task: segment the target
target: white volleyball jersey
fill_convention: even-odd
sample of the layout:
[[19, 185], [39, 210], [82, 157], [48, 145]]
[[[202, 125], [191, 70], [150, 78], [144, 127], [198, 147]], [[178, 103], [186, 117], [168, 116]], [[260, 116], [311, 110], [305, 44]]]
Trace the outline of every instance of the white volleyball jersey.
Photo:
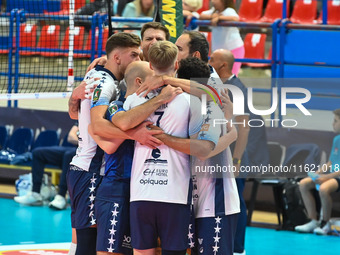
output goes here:
[[[160, 146], [153, 150], [136, 142], [131, 174], [131, 201], [152, 201], [184, 204], [191, 203], [190, 190], [190, 175], [189, 156], [183, 153], [177, 151], [165, 145]], [[197, 97], [193, 97], [183, 92], [172, 101], [159, 107], [148, 119], [161, 128], [168, 134], [179, 137], [186, 138], [199, 132], [203, 121], [201, 113], [201, 102]], [[123, 109], [128, 110], [149, 100], [134, 94], [126, 98]], [[147, 97], [152, 98], [155, 94], [150, 93]]]
[[104, 171], [105, 164], [102, 151], [93, 139], [88, 132], [88, 127], [91, 122], [90, 109], [98, 105], [109, 105], [109, 103], [119, 97], [119, 90], [116, 84], [116, 77], [109, 71], [101, 66], [97, 66], [85, 75], [84, 81], [91, 78], [100, 78], [98, 85], [94, 91], [91, 99], [85, 99], [81, 101], [78, 117], [79, 127], [78, 146], [76, 154], [72, 159], [71, 166], [73, 165], [85, 171], [103, 173]]
[[[234, 214], [240, 212], [240, 205], [237, 187], [232, 170], [232, 156], [229, 147], [226, 150], [215, 156], [204, 161], [195, 158], [192, 165], [193, 183], [193, 196], [195, 216], [197, 218], [211, 217]], [[226, 134], [226, 129], [225, 125], [221, 125], [221, 135]]]

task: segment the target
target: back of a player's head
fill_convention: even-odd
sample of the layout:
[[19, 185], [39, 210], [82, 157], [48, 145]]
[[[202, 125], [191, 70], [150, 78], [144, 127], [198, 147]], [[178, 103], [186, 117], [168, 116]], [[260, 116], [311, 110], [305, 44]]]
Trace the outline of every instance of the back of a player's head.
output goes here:
[[207, 63], [208, 62], [209, 48], [209, 44], [205, 36], [201, 33], [197, 31], [184, 31], [183, 34], [188, 34], [190, 39], [190, 41], [188, 45], [189, 47], [189, 54], [193, 54], [196, 51], [200, 52], [201, 58], [203, 61]]
[[141, 36], [142, 40], [144, 38], [144, 34], [147, 29], [161, 30], [162, 31], [165, 33], [166, 40], [169, 40], [170, 38], [170, 34], [168, 28], [167, 28], [162, 24], [159, 22], [149, 22], [144, 24], [141, 30]]
[[114, 50], [117, 48], [122, 48], [139, 47], [141, 43], [141, 42], [140, 38], [136, 35], [131, 33], [120, 32], [113, 35], [107, 40], [106, 47], [106, 54], [108, 55]]
[[210, 76], [210, 69], [206, 63], [202, 60], [195, 57], [187, 57], [189, 58], [182, 59], [179, 63], [179, 68], [177, 72], [177, 77], [179, 78], [188, 79], [192, 79], [196, 80], [200, 82], [206, 83]]
[[339, 108], [335, 110], [334, 109], [333, 114], [336, 116], [340, 119], [340, 108]]
[[148, 56], [150, 63], [152, 67], [156, 72], [160, 72], [164, 73], [169, 71], [173, 69], [175, 69], [175, 64], [177, 60], [178, 50], [177, 46], [174, 44], [168, 41], [160, 41], [151, 46], [149, 50]]
[[149, 63], [145, 61], [135, 61], [128, 65], [128, 66], [125, 71], [124, 78], [126, 82], [127, 87], [129, 87], [133, 86], [136, 79], [136, 78], [140, 78], [141, 82], [145, 80], [145, 79], [148, 75], [152, 74], [152, 70], [149, 67]]

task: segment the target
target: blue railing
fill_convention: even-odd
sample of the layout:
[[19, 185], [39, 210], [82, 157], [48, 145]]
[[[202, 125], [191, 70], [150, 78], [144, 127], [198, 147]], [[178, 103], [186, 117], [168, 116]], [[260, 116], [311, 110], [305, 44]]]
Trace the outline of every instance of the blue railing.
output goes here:
[[[273, 87], [279, 87], [278, 92], [283, 85], [274, 78], [285, 78], [285, 65], [307, 65], [333, 67], [340, 67], [340, 64], [328, 63], [322, 63], [298, 61], [286, 61], [285, 44], [287, 37], [288, 31], [297, 30], [313, 30], [336, 31], [340, 31], [340, 26], [326, 25], [306, 25], [292, 24], [286, 19], [281, 20], [277, 19], [274, 23], [256, 23], [234, 22], [220, 22], [219, 26], [246, 28], [258, 28], [272, 29], [272, 55], [271, 59], [251, 59], [247, 58], [241, 59], [235, 61], [253, 63], [263, 63], [271, 65], [271, 72], [272, 76], [271, 89], [254, 89], [255, 92], [262, 92], [271, 93]], [[29, 14], [15, 9], [8, 13], [0, 14], [0, 16], [9, 19], [9, 33], [7, 49], [8, 49], [8, 73], [0, 72], [0, 76], [8, 76], [8, 93], [17, 93], [19, 86], [19, 81], [20, 77], [57, 79], [66, 81], [67, 77], [55, 75], [39, 75], [19, 72], [20, 58], [20, 51], [35, 51], [39, 50], [42, 52], [58, 52], [67, 53], [69, 50], [39, 48], [19, 47], [20, 33], [20, 24], [25, 22], [26, 18], [40, 20], [68, 20], [69, 16], [65, 15], [61, 16], [37, 14]], [[92, 16], [76, 16], [79, 19], [91, 21], [91, 29], [92, 33], [91, 44], [91, 50], [74, 50], [75, 53], [87, 54], [91, 55], [90, 59], [93, 60], [97, 56], [101, 56], [104, 52], [102, 51], [103, 29], [103, 25], [107, 23], [107, 15], [96, 14]], [[128, 18], [112, 17], [111, 22], [128, 22], [143, 23], [152, 21], [152, 18]], [[193, 20], [191, 25], [206, 26], [211, 26], [211, 21]], [[331, 93], [313, 92], [316, 96], [335, 97], [340, 97], [340, 93]], [[96, 43], [96, 37], [95, 32], [98, 28], [98, 40]], [[75, 77], [75, 80], [81, 81], [83, 77]], [[12, 61], [14, 53], [14, 63]], [[13, 71], [13, 63], [14, 65], [14, 74]], [[283, 12], [287, 12], [284, 8]], [[8, 106], [11, 106], [9, 101]]]

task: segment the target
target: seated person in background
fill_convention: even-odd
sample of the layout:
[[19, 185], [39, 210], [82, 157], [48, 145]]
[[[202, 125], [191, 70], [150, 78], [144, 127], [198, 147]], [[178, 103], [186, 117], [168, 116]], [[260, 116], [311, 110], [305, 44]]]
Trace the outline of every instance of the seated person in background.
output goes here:
[[61, 210], [66, 208], [67, 203], [65, 197], [67, 191], [66, 176], [67, 171], [70, 163], [72, 159], [76, 152], [76, 146], [78, 142], [78, 135], [77, 137], [78, 127], [76, 123], [71, 129], [68, 134], [67, 141], [75, 146], [74, 147], [62, 146], [39, 147], [33, 150], [32, 155], [32, 180], [33, 184], [32, 191], [23, 196], [18, 196], [14, 197], [15, 201], [21, 204], [30, 205], [43, 205], [43, 199], [40, 193], [45, 165], [47, 164], [56, 165], [62, 169], [62, 173], [60, 178], [59, 189], [58, 193], [55, 197], [53, 201], [49, 203], [49, 207], [54, 209]]
[[[310, 177], [306, 177], [300, 181], [300, 189], [304, 204], [307, 210], [308, 215], [311, 221], [303, 225], [297, 226], [296, 225], [295, 230], [302, 233], [309, 233], [313, 232], [322, 235], [327, 235], [331, 230], [331, 225], [329, 221], [331, 216], [332, 204], [331, 193], [340, 191], [340, 151], [340, 109], [333, 110], [334, 116], [333, 127], [334, 131], [337, 135], [333, 140], [332, 148], [329, 160], [326, 165], [322, 165], [318, 171], [314, 173], [309, 173]], [[320, 221], [317, 219], [316, 202], [312, 190], [317, 189], [319, 193], [321, 202], [322, 217]], [[325, 174], [326, 170], [330, 173]]]
[[[122, 14], [122, 17], [127, 18], [151, 17], [153, 17], [154, 9], [154, 7], [153, 0], [135, 0], [135, 1], [128, 3], [125, 7]], [[141, 27], [141, 23], [122, 23], [121, 26], [124, 27]], [[131, 31], [134, 33], [138, 35], [138, 36], [142, 36], [141, 35], [140, 31]], [[127, 32], [129, 31], [124, 31]]]
[[90, 30], [91, 28], [91, 21], [89, 20], [82, 20], [78, 18], [77, 19], [77, 15], [92, 15], [96, 12], [101, 12], [106, 13], [107, 11], [106, 12], [107, 5], [105, 0], [96, 0], [92, 2], [87, 4], [75, 12], [76, 17], [75, 18], [75, 25], [78, 26], [84, 26], [86, 30]]
[[134, 0], [119, 0], [118, 2], [117, 9], [117, 13], [116, 11], [115, 16], [119, 16], [119, 17], [121, 16], [123, 11], [124, 11], [125, 6], [129, 3], [133, 1]]

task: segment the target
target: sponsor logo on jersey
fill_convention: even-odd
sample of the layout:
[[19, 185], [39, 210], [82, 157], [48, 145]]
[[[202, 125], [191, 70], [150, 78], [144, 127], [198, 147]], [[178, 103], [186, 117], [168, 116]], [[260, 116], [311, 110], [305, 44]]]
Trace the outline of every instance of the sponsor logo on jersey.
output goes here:
[[210, 126], [210, 124], [203, 124], [201, 128], [201, 131], [208, 131]]
[[118, 105], [116, 103], [112, 103], [112, 105], [111, 103], [108, 109], [108, 110], [110, 114], [110, 115], [114, 115], [118, 110]]
[[158, 176], [167, 177], [168, 175], [168, 170], [166, 169], [150, 169], [148, 168], [144, 170], [143, 173], [144, 176], [151, 176], [155, 175]]
[[93, 101], [96, 102], [98, 101], [102, 90], [101, 89], [97, 87], [94, 91], [93, 94]]
[[165, 185], [165, 187], [168, 183], [168, 179], [164, 180], [153, 180], [149, 178], [147, 179], [140, 179], [140, 183], [144, 185]]

